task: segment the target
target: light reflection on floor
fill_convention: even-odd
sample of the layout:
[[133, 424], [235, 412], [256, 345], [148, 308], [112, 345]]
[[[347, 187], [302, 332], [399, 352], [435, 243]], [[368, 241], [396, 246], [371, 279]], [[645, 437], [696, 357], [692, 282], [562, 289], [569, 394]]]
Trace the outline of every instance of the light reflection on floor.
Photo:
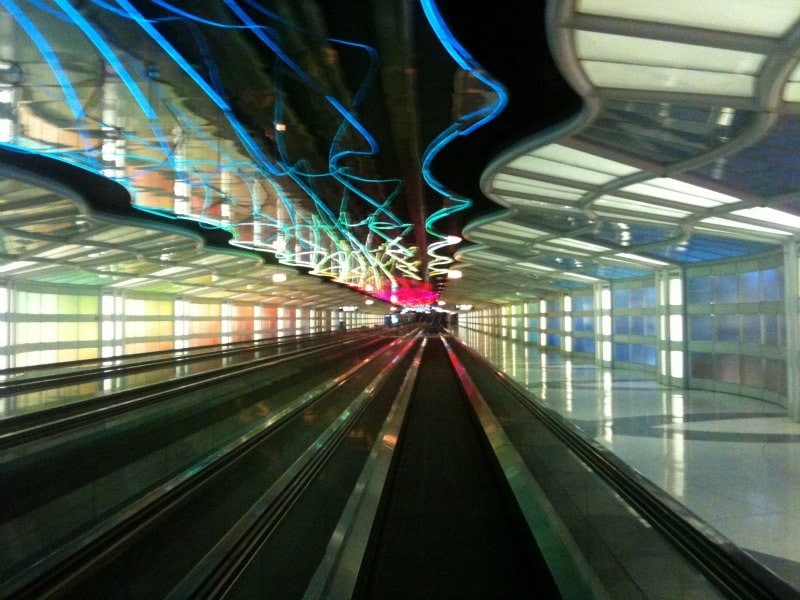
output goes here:
[[513, 340], [501, 339], [464, 328], [458, 332], [462, 340], [529, 390], [543, 404], [573, 421], [576, 425], [745, 550], [800, 588], [800, 424], [788, 420], [785, 408], [759, 400], [715, 392], [670, 388], [657, 384], [651, 374], [637, 370], [604, 369], [589, 361], [544, 353]]

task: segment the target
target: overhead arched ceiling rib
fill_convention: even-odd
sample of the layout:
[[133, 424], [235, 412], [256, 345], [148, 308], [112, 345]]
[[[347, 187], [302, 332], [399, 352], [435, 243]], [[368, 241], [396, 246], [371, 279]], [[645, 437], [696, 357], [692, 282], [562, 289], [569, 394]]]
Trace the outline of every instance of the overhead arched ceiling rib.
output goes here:
[[465, 277], [449, 286], [447, 298], [455, 302], [506, 302], [599, 282], [645, 275], [659, 268], [753, 254], [776, 248], [800, 235], [800, 206], [797, 146], [800, 69], [795, 58], [800, 50], [800, 7], [794, 2], [772, 2], [768, 9], [745, 2], [699, 1], [618, 3], [600, 0], [550, 2], [547, 23], [552, 52], [562, 74], [582, 97], [585, 107], [578, 117], [507, 147], [484, 169], [481, 190], [503, 209], [468, 223], [464, 235], [472, 244], [456, 254]]

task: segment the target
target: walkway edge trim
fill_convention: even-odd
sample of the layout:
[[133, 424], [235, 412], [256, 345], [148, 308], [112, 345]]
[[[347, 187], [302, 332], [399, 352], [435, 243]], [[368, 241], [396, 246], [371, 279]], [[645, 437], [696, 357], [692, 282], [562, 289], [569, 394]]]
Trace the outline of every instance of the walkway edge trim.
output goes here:
[[556, 584], [564, 598], [585, 598], [608, 599], [609, 595], [543, 491], [531, 473], [489, 406], [474, 384], [463, 365], [458, 359], [445, 336], [440, 336], [458, 378], [484, 432], [532, 535], [540, 549]]
[[304, 595], [304, 600], [344, 600], [352, 597], [357, 581], [394, 454], [421, 363], [422, 356], [428, 340], [423, 338], [386, 419], [328, 544], [324, 557], [311, 580]]

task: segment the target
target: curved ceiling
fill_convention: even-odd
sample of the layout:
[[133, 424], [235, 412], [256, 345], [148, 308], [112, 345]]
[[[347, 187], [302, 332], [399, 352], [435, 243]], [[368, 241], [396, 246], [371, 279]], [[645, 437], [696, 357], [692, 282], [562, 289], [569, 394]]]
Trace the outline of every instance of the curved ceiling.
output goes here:
[[468, 223], [464, 235], [472, 244], [457, 253], [465, 277], [448, 287], [447, 297], [455, 302], [508, 302], [598, 282], [645, 275], [655, 270], [688, 263], [750, 255], [778, 248], [800, 234], [800, 198], [797, 194], [799, 154], [794, 143], [797, 128], [800, 34], [800, 7], [794, 2], [772, 2], [768, 9], [745, 2], [699, 1], [622, 3], [604, 0], [550, 2], [546, 24], [552, 50], [560, 70], [584, 101], [580, 115], [554, 128], [539, 132], [501, 151], [482, 173], [481, 189], [503, 209]]
[[[131, 205], [121, 206], [116, 193], [91, 194], [90, 212], [105, 211], [187, 232], [193, 246], [203, 238], [207, 247], [236, 247], [262, 269], [293, 267], [389, 300], [401, 288], [410, 302], [432, 302], [440, 295], [453, 304], [506, 303], [695, 262], [750, 255], [779, 248], [800, 233], [800, 180], [795, 142], [800, 102], [800, 9], [795, 1], [777, 0], [766, 9], [744, 0], [687, 0], [622, 3], [610, 0], [510, 1], [467, 12], [459, 1], [343, 2], [106, 0], [4, 0], [0, 16], [0, 147], [72, 167], [74, 188], [89, 185], [81, 173], [97, 174], [130, 196]], [[60, 252], [33, 235], [20, 235], [19, 251], [6, 253], [21, 278], [29, 269], [18, 264], [45, 257], [54, 273]], [[28, 213], [11, 188], [3, 225], [11, 241]], [[454, 252], [455, 233], [465, 238], [455, 253], [462, 279], [442, 282]], [[196, 274], [169, 271], [180, 291]], [[98, 257], [92, 248], [84, 253], [84, 274]], [[112, 258], [96, 275], [114, 271]], [[142, 258], [139, 249], [117, 250]], [[163, 274], [164, 265], [142, 269]], [[61, 241], [76, 244], [75, 232]]]

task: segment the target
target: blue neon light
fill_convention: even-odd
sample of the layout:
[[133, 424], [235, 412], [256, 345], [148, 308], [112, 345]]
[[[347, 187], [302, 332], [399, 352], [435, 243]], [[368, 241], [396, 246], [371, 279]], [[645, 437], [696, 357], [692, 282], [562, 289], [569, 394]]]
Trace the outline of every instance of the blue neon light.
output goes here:
[[53, 73], [63, 92], [68, 106], [77, 121], [84, 120], [85, 114], [82, 105], [68, 77], [51, 45], [37, 27], [17, 5], [13, 0], [3, 0], [3, 6], [15, 19], [35, 43]]
[[426, 228], [429, 233], [439, 238], [439, 241], [429, 246], [429, 271], [433, 274], [449, 265], [452, 261], [449, 257], [436, 254], [437, 250], [452, 244], [444, 236], [436, 231], [434, 227], [436, 222], [456, 212], [469, 208], [472, 204], [471, 199], [454, 196], [432, 175], [431, 164], [442, 148], [457, 137], [467, 135], [497, 116], [506, 107], [508, 100], [507, 93], [502, 85], [489, 77], [475, 60], [455, 38], [447, 27], [433, 0], [422, 0], [423, 10], [436, 35], [446, 50], [460, 67], [469, 72], [495, 92], [496, 100], [492, 104], [465, 115], [438, 135], [428, 147], [423, 155], [422, 168], [423, 178], [432, 189], [452, 202], [453, 206], [446, 206], [430, 215], [426, 220]]
[[[418, 266], [413, 249], [402, 246], [402, 238], [413, 228], [390, 210], [403, 187], [401, 180], [365, 177], [344, 163], [348, 157], [375, 155], [379, 150], [377, 141], [355, 116], [378, 69], [378, 57], [373, 47], [334, 38], [329, 43], [362, 49], [369, 57], [369, 67], [352, 99], [345, 101], [323, 90], [323, 86], [301, 68], [282, 46], [276, 30], [254, 23], [234, 0], [225, 2], [244, 24], [217, 23], [161, 0], [152, 1], [173, 14], [163, 18], [147, 20], [131, 0], [117, 0], [118, 7], [102, 0], [92, 0], [95, 6], [105, 11], [96, 23], [66, 0], [54, 0], [58, 10], [32, 0], [48, 17], [78, 28], [126, 88], [141, 115], [127, 115], [136, 126], [126, 129], [97, 115], [87, 116], [66, 70], [44, 36], [13, 0], [1, 3], [27, 33], [52, 70], [84, 139], [81, 149], [63, 147], [44, 139], [18, 139], [26, 151], [34, 151], [74, 163], [114, 178], [131, 191], [137, 209], [173, 220], [193, 220], [202, 228], [222, 228], [230, 231], [237, 246], [265, 248], [265, 240], [276, 242], [277, 259], [288, 264], [303, 264], [352, 284], [382, 287], [378, 280], [395, 282], [395, 271], [418, 280]], [[305, 159], [290, 160], [282, 130], [274, 132], [278, 157], [269, 157], [234, 114], [224, 97], [223, 83], [200, 26], [250, 31], [277, 56], [278, 73], [287, 68], [329, 107], [339, 123], [331, 142], [326, 165], [315, 174]], [[240, 145], [236, 151], [228, 152], [208, 131], [208, 116], [198, 117], [188, 112], [140, 60], [125, 61], [125, 51], [116, 47], [104, 36], [105, 17], [134, 21], [162, 51], [156, 60], [168, 59], [178, 66], [209, 100], [221, 111], [222, 119]], [[159, 23], [186, 19], [211, 79], [207, 81], [156, 28]], [[286, 190], [290, 181], [312, 204], [313, 212], [298, 209]], [[102, 139], [88, 137], [81, 122], [91, 117], [100, 128]], [[283, 209], [270, 216], [263, 209], [261, 189]], [[246, 0], [245, 4], [290, 28], [312, 35]], [[233, 197], [220, 184], [221, 174], [249, 198]], [[148, 205], [146, 197], [138, 195], [142, 184], [156, 187], [155, 203]], [[282, 123], [283, 102], [277, 86], [274, 123]], [[218, 207], [223, 202], [237, 213], [229, 217]], [[173, 188], [179, 181], [186, 189], [177, 196]], [[363, 215], [357, 222], [351, 219], [350, 208]], [[378, 197], [368, 191], [368, 186], [382, 190]], [[248, 158], [242, 161], [238, 149], [243, 147]], [[174, 144], [162, 127], [172, 129]], [[329, 205], [339, 200], [338, 215]], [[147, 82], [149, 96], [143, 92], [141, 81]], [[185, 139], [192, 146], [179, 152]], [[242, 206], [251, 216], [242, 220]], [[353, 138], [360, 140], [356, 147], [349, 147]], [[333, 249], [322, 245], [329, 239]], [[251, 228], [251, 237], [241, 234]], [[365, 215], [362, 203], [370, 208]], [[178, 201], [183, 203], [176, 215]]]

